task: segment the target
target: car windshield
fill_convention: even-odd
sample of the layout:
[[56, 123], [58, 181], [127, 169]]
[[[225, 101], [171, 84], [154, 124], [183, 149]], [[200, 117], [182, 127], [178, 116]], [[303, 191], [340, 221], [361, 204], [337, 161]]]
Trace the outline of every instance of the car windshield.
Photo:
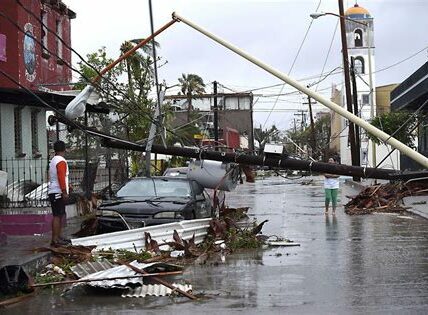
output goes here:
[[176, 180], [141, 178], [133, 179], [126, 183], [122, 188], [118, 190], [117, 197], [121, 198], [140, 197], [149, 199], [159, 197], [186, 197], [191, 195], [191, 191], [189, 182], [185, 180]]

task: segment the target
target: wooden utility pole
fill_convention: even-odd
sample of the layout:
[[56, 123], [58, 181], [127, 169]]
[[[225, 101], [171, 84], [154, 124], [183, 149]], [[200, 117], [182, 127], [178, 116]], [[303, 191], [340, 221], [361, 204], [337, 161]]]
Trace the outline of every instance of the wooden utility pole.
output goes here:
[[311, 134], [311, 138], [312, 156], [314, 157], [317, 150], [316, 147], [316, 138], [314, 122], [312, 110], [312, 105], [311, 98], [312, 97], [308, 96], [308, 102], [310, 121]]
[[[408, 172], [404, 173], [389, 169], [373, 168], [352, 166], [302, 160], [294, 158], [290, 158], [286, 155], [262, 155], [256, 156], [249, 154], [230, 152], [207, 151], [202, 148], [168, 147], [166, 146], [153, 144], [152, 149], [153, 153], [165, 154], [190, 158], [203, 159], [249, 165], [267, 166], [279, 169], [304, 170], [314, 172], [371, 178], [386, 179], [400, 179], [404, 180], [416, 178], [428, 177], [428, 171], [422, 172]], [[113, 136], [68, 120], [62, 117], [54, 116], [50, 116], [48, 120], [51, 125], [55, 124], [57, 121], [86, 132], [90, 136], [100, 138], [102, 146], [113, 148], [142, 152], [146, 152], [146, 145], [136, 143]]]
[[[345, 23], [344, 9], [342, 0], [338, 0], [339, 8], [339, 14], [341, 35], [342, 49], [343, 63], [344, 75], [346, 98], [346, 103], [348, 112], [353, 113], [352, 99], [351, 94], [350, 76], [349, 69], [349, 61], [346, 36]], [[351, 152], [351, 159], [353, 167], [359, 164], [356, 159], [357, 152], [356, 154], [355, 133], [355, 128], [354, 123], [349, 120], [349, 126], [348, 124], [349, 133], [349, 137]], [[358, 181], [358, 177], [354, 177], [354, 180]]]
[[214, 103], [213, 107], [214, 113], [214, 132], [215, 150], [218, 151], [219, 149], [219, 142], [218, 123], [218, 108], [217, 99], [218, 101], [217, 92], [217, 81], [215, 81], [213, 82], [214, 96]]
[[[351, 67], [350, 71], [352, 84], [352, 91], [354, 110], [354, 115], [359, 116], [358, 95], [357, 85], [356, 81], [355, 70], [354, 58], [352, 56], [351, 61]], [[360, 156], [360, 131], [359, 127], [355, 124], [355, 135], [356, 157], [356, 162], [358, 162], [357, 166], [360, 166], [361, 161]]]
[[[321, 162], [317, 162], [290, 158], [285, 155], [270, 155], [266, 156], [262, 155], [257, 156], [232, 152], [228, 152], [206, 151], [201, 148], [167, 147], [154, 144], [152, 148], [153, 152], [184, 157], [220, 161], [228, 163], [235, 163], [247, 165], [252, 165], [267, 166], [279, 169], [304, 170], [312, 172], [326, 173], [349, 176], [384, 179], [405, 179], [427, 177], [428, 172], [418, 172], [402, 174], [394, 170], [386, 169], [361, 167]], [[145, 151], [145, 146], [140, 144], [133, 144], [117, 140], [104, 137], [102, 141], [102, 145], [109, 147], [120, 149], [126, 149], [136, 151]]]

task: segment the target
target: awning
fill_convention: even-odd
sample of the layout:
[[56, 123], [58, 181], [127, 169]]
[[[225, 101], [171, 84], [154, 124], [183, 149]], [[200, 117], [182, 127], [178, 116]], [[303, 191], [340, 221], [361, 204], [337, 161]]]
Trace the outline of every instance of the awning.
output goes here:
[[[46, 108], [46, 106], [28, 92], [22, 89], [4, 88], [0, 88], [0, 103], [5, 104]], [[60, 111], [64, 111], [67, 105], [80, 91], [78, 90], [73, 90], [69, 91], [51, 91], [47, 92], [37, 91], [32, 91], [39, 97], [55, 109]], [[89, 112], [109, 113], [109, 109], [104, 104], [100, 106], [98, 94], [94, 94], [89, 100], [87, 107]]]

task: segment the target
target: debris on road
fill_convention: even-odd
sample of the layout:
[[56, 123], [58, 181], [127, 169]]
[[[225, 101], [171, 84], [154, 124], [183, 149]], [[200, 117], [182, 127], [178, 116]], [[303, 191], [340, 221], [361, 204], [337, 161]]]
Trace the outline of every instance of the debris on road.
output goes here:
[[[36, 283], [30, 287], [50, 287], [58, 285], [71, 285], [71, 288], [80, 285], [110, 289], [122, 289], [122, 297], [142, 297], [150, 295], [161, 296], [176, 294], [193, 299], [197, 298], [192, 292], [192, 286], [187, 283], [181, 283], [175, 279], [171, 282], [159, 277], [164, 276], [175, 276], [182, 273], [184, 266], [194, 264], [216, 264], [225, 262], [226, 256], [232, 252], [244, 249], [254, 249], [261, 248], [265, 245], [278, 246], [278, 241], [285, 242], [288, 246], [297, 244], [285, 239], [274, 239], [260, 233], [268, 220], [259, 223], [249, 220], [247, 214], [248, 208], [223, 208], [220, 212], [220, 217], [216, 219], [185, 220], [175, 223], [155, 226], [144, 229], [137, 229], [73, 239], [71, 245], [52, 248], [38, 248], [37, 251], [50, 251], [52, 255], [50, 265], [46, 266], [45, 272], [36, 275]], [[88, 226], [92, 227], [93, 221], [89, 220]]]
[[[131, 289], [126, 292], [122, 294], [122, 297], [126, 297], [137, 298], [149, 296], [158, 296], [156, 297], [165, 296], [169, 296], [177, 292], [163, 285], [159, 284], [149, 284], [145, 285]], [[192, 292], [192, 285], [184, 284], [172, 283], [173, 286], [185, 292], [190, 293]]]
[[391, 183], [387, 184], [370, 186], [366, 188], [355, 197], [347, 197], [352, 198], [345, 206], [345, 213], [352, 215], [370, 214], [374, 212], [381, 212], [398, 213], [406, 211], [407, 207], [403, 207], [402, 198], [409, 196], [420, 195], [424, 195], [428, 194], [428, 182], [411, 182], [409, 183]]

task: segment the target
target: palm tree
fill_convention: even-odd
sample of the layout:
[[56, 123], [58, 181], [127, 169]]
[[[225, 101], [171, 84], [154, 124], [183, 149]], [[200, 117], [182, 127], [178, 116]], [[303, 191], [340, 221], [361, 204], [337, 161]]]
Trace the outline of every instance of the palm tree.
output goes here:
[[199, 76], [195, 74], [187, 74], [187, 75], [183, 73], [181, 78], [177, 78], [181, 86], [181, 92], [185, 95], [187, 96], [188, 106], [187, 120], [189, 123], [190, 119], [190, 113], [193, 108], [192, 107], [192, 99], [193, 95], [200, 95], [204, 93], [205, 93], [205, 83], [204, 83], [202, 78]]

